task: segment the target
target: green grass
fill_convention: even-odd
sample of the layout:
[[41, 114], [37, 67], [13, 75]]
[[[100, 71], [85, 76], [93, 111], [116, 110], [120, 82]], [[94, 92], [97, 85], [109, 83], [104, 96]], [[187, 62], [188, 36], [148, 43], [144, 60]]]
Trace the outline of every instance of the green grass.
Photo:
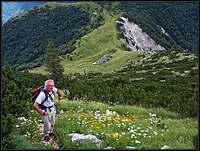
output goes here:
[[[65, 73], [72, 73], [81, 72], [84, 70], [89, 71], [108, 72], [112, 72], [112, 70], [117, 69], [123, 66], [127, 61], [131, 57], [136, 55], [135, 53], [127, 52], [122, 48], [122, 43], [121, 41], [117, 39], [118, 35], [115, 26], [115, 21], [116, 17], [115, 17], [109, 22], [107, 22], [102, 26], [90, 33], [81, 38], [75, 45], [76, 45], [76, 49], [74, 53], [73, 61], [68, 61], [64, 60], [62, 63], [65, 69]], [[93, 63], [99, 60], [102, 56], [106, 54], [110, 54], [110, 51], [113, 49], [117, 51], [113, 54], [113, 58], [110, 61], [105, 64], [100, 65], [96, 64], [94, 65]]]
[[21, 133], [18, 129], [14, 129], [16, 130], [12, 132], [8, 137], [6, 141], [7, 141], [7, 147], [3, 149], [16, 149], [14, 150], [19, 149], [19, 150], [26, 149], [30, 150], [33, 149], [51, 149], [51, 146], [49, 145], [45, 145], [45, 144], [41, 142], [41, 140], [34, 138], [29, 137], [31, 136], [23, 135]]
[[[112, 73], [113, 70], [118, 70], [122, 67], [127, 63], [129, 59], [133, 59], [138, 56], [141, 52], [131, 52], [125, 51], [125, 50], [122, 43], [118, 38], [118, 32], [115, 27], [116, 25], [115, 21], [120, 16], [114, 16], [109, 18], [107, 18], [104, 25], [103, 25], [79, 39], [75, 44], [76, 48], [73, 53], [73, 60], [71, 61], [64, 56], [62, 57], [61, 62], [64, 68], [64, 74], [77, 73], [83, 73], [84, 69], [87, 72], [92, 71], [97, 72], [108, 73]], [[112, 54], [112, 59], [108, 62], [105, 64], [92, 64], [95, 62], [99, 60], [102, 56], [106, 54], [110, 54], [112, 50], [115, 50], [116, 52]], [[45, 68], [42, 66], [31, 70], [30, 71], [30, 72], [37, 73], [41, 73], [45, 74], [48, 72], [43, 72]]]
[[47, 75], [48, 73], [46, 67], [42, 66], [40, 67], [34, 68], [33, 70], [29, 70], [30, 73], [35, 73], [38, 74], [36, 73]]
[[[138, 68], [131, 71], [137, 72], [135, 71], [139, 72], [142, 70], [149, 70], [154, 73], [158, 69], [161, 70], [165, 67], [169, 68], [167, 72], [172, 75], [171, 71], [175, 71], [184, 72], [185, 70], [189, 70], [197, 64], [197, 58], [194, 54], [184, 53], [173, 51], [171, 53], [168, 51], [147, 53], [141, 52], [135, 52], [125, 51], [123, 44], [119, 39], [118, 34], [116, 27], [116, 20], [121, 15], [110, 16], [105, 17], [105, 24], [104, 24], [91, 32], [85, 35], [76, 41], [75, 46], [76, 49], [72, 52], [72, 60], [70, 61], [65, 55], [61, 57], [61, 63], [64, 68], [64, 74], [87, 73], [91, 71], [95, 72], [110, 73], [120, 70], [128, 65], [133, 64]], [[112, 59], [104, 64], [92, 64], [97, 61], [106, 54], [112, 54]], [[30, 72], [37, 73], [47, 74], [44, 66], [43, 66], [30, 70]], [[196, 59], [191, 60], [192, 56]], [[111, 53], [112, 50], [115, 50], [115, 52]], [[143, 76], [149, 75], [149, 73], [145, 73], [147, 74]], [[158, 68], [153, 70], [153, 67]]]
[[[127, 146], [131, 146], [137, 149], [159, 149], [165, 145], [171, 146], [171, 149], [193, 149], [193, 137], [197, 132], [197, 128], [198, 124], [196, 119], [188, 118], [181, 118], [178, 114], [171, 112], [166, 111], [163, 109], [148, 109], [134, 106], [122, 105], [118, 105], [110, 106], [106, 104], [100, 103], [80, 101], [67, 101], [57, 102], [57, 107], [64, 112], [57, 117], [55, 128], [56, 132], [58, 135], [60, 142], [63, 146], [63, 149], [101, 149], [105, 148], [109, 146], [115, 149], [126, 149]], [[67, 135], [71, 133], [80, 133], [85, 135], [90, 134], [96, 135], [98, 139], [102, 140], [101, 146], [95, 145], [90, 142], [86, 142], [82, 144], [77, 144], [71, 141], [71, 138]], [[113, 115], [107, 115], [108, 110], [112, 111]], [[156, 115], [155, 117], [148, 115], [151, 113]], [[95, 117], [98, 111], [99, 116]]]
[[34, 112], [30, 112], [30, 116], [25, 118], [25, 117], [23, 117], [24, 119], [23, 120], [17, 119], [17, 120], [14, 126], [13, 124], [13, 129], [12, 129], [10, 134], [2, 139], [3, 149], [20, 149], [18, 150], [27, 149], [51, 149], [52, 147], [48, 144], [44, 144], [41, 139], [41, 135], [40, 137], [38, 133], [39, 128], [37, 124], [35, 123], [39, 123], [40, 117], [38, 113]]

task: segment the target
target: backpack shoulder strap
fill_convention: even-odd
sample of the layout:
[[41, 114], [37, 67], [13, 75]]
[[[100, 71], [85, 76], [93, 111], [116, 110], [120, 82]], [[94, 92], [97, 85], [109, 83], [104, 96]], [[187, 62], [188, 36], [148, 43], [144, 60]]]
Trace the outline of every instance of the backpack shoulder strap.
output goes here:
[[41, 92], [44, 92], [45, 96], [45, 98], [41, 103], [42, 106], [44, 103], [48, 98], [48, 93], [47, 95], [48, 92], [47, 91], [43, 89]]

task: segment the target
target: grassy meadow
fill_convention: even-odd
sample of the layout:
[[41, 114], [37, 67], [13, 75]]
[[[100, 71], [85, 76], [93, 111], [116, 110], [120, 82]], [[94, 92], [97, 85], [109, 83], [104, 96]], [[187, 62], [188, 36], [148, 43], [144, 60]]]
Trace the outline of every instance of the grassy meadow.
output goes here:
[[[160, 149], [166, 145], [173, 149], [194, 149], [193, 140], [197, 132], [198, 123], [197, 119], [191, 118], [182, 118], [178, 113], [167, 111], [161, 108], [147, 108], [125, 105], [111, 105], [85, 100], [64, 100], [56, 102], [57, 109], [57, 113], [55, 127], [55, 133], [59, 141], [59, 149]], [[10, 149], [15, 145], [15, 149], [55, 149], [50, 144], [43, 141], [41, 135], [39, 134], [40, 116], [35, 112], [31, 110], [29, 118], [21, 117], [17, 118], [16, 124], [13, 132], [9, 136], [7, 141]], [[95, 135], [102, 142], [98, 144], [95, 144], [89, 141], [85, 141], [81, 143], [72, 142], [70, 134], [75, 133], [87, 135]]]
[[[62, 149], [103, 149], [107, 147], [111, 147], [113, 149], [125, 149], [133, 147], [137, 149], [161, 149], [165, 145], [170, 146], [171, 149], [193, 149], [193, 143], [192, 141], [194, 136], [197, 132], [197, 120], [190, 118], [181, 118], [178, 114], [171, 112], [166, 111], [160, 108], [148, 109], [140, 107], [124, 105], [117, 105], [111, 106], [106, 104], [93, 102], [89, 101], [65, 101], [57, 103], [57, 107], [61, 113], [57, 117], [55, 128], [55, 130], [60, 141]], [[89, 142], [85, 142], [80, 144], [77, 144], [71, 141], [71, 137], [67, 135], [72, 133], [77, 133], [86, 135], [91, 134], [97, 136], [103, 143], [96, 145]]]

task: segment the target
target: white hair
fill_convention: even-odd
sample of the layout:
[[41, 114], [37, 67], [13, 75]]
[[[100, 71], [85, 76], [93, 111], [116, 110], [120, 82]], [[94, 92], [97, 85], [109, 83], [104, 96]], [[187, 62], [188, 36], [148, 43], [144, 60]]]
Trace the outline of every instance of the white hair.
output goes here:
[[48, 80], [46, 80], [44, 86], [46, 88], [48, 84], [49, 86], [49, 83], [52, 83], [54, 86], [54, 80], [50, 79]]

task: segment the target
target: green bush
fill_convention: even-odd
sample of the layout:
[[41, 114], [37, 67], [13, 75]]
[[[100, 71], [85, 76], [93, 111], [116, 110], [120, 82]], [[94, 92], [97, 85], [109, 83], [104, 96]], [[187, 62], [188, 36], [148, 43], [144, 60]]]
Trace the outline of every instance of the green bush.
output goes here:
[[162, 107], [172, 111], [176, 111], [184, 116], [189, 116], [196, 117], [198, 112], [196, 99], [197, 95], [195, 95], [195, 89], [197, 89], [196, 85], [189, 89], [187, 81], [184, 84], [184, 79], [172, 79], [167, 82], [163, 83], [156, 81], [140, 80], [142, 81], [133, 81], [129, 84], [128, 77], [117, 77], [113, 78], [111, 74], [109, 79], [107, 74], [105, 78], [104, 75], [99, 75], [99, 77], [91, 76], [90, 77], [77, 75], [80, 77], [75, 81], [74, 81], [67, 86], [67, 88], [70, 92], [70, 97], [68, 97], [72, 99], [75, 97], [81, 99], [86, 99], [91, 100], [98, 101], [111, 104], [119, 104], [140, 105], [146, 107]]
[[12, 132], [12, 131], [15, 126], [16, 121], [15, 117], [11, 114], [9, 113], [5, 113], [7, 114], [3, 114], [2, 117], [2, 136], [4, 137], [8, 135], [8, 134]]

